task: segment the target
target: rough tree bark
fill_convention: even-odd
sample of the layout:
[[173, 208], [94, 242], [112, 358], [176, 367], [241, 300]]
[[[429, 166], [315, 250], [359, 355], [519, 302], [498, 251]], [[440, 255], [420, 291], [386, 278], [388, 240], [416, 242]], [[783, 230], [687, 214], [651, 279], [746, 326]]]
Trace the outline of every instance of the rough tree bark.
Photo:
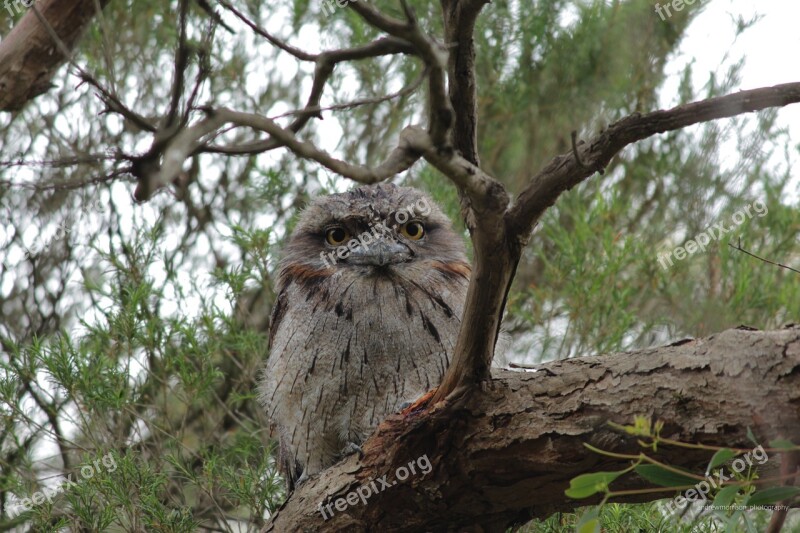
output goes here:
[[[616, 453], [638, 453], [641, 449], [634, 438], [608, 426], [607, 421], [630, 425], [637, 414], [666, 422], [661, 436], [684, 441], [752, 449], [746, 434], [749, 426], [762, 444], [775, 437], [800, 438], [800, 325], [769, 332], [736, 329], [703, 339], [682, 341], [670, 346], [604, 356], [585, 357], [543, 364], [534, 372], [495, 371], [493, 381], [458, 402], [448, 401], [390, 417], [365, 444], [363, 458], [353, 455], [300, 486], [263, 531], [496, 531], [559, 511], [568, 511], [593, 500], [572, 501], [563, 494], [573, 476], [586, 472], [621, 470], [631, 462], [603, 457], [583, 447], [583, 442]], [[427, 454], [433, 468], [426, 476], [414, 475], [357, 504], [324, 519], [319, 507], [385, 476], [391, 485], [397, 468]], [[655, 458], [703, 476], [711, 453], [661, 445]], [[614, 490], [636, 489], [651, 486], [635, 475], [626, 475], [613, 483]], [[777, 473], [781, 454], [771, 455], [761, 472], [761, 478]], [[646, 501], [658, 495], [633, 495], [617, 501]]]
[[[18, 6], [29, 10], [0, 43], [0, 111], [13, 111], [21, 109], [25, 103], [49, 90], [52, 86], [51, 81], [56, 72], [66, 59], [60, 52], [45, 25], [41, 22], [34, 9], [38, 9], [41, 15], [49, 24], [68, 49], [72, 50], [86, 27], [97, 13], [97, 6], [104, 7], [109, 0], [75, 0], [66, 2], [62, 0], [39, 0], [29, 8], [23, 7], [23, 1], [7, 3], [9, 9]], [[30, 0], [24, 2], [30, 4]]]

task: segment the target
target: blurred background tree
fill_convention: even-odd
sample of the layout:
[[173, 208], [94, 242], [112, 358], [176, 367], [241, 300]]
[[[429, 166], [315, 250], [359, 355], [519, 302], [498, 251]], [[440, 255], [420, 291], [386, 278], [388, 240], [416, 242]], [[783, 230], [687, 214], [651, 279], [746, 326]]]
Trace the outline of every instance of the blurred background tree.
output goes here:
[[[75, 69], [77, 64], [143, 117], [157, 120], [168, 107], [182, 9], [186, 9], [187, 80], [200, 80], [197, 102], [275, 116], [304, 107], [315, 64], [298, 62], [241, 23], [224, 4], [212, 4], [230, 31], [198, 3], [141, 1], [109, 2], [55, 80], [55, 87], [17, 112], [0, 114], [0, 469], [0, 530], [256, 531], [285, 497], [253, 386], [266, 354], [274, 270], [282, 241], [310, 196], [344, 190], [352, 184], [283, 150], [233, 156], [221, 153], [195, 155], [176, 181], [142, 204], [132, 200], [135, 181], [122, 154], [141, 154], [149, 148], [143, 133], [105, 108]], [[789, 164], [798, 151], [771, 111], [670, 133], [631, 147], [613, 161], [604, 178], [589, 180], [563, 196], [537, 227], [518, 272], [505, 323], [513, 341], [496, 365], [519, 364], [649, 346], [745, 324], [766, 330], [800, 318], [800, 285], [796, 274], [758, 262], [726, 246], [729, 240], [772, 260], [797, 265], [800, 224], [796, 178]], [[649, 1], [543, 0], [525, 3], [497, 0], [484, 10], [476, 31], [480, 155], [485, 168], [514, 191], [552, 156], [569, 150], [572, 129], [584, 136], [627, 114], [731, 92], [739, 86], [741, 62], [709, 75], [705, 86], [693, 86], [690, 66], [681, 74], [678, 95], [663, 95], [667, 65], [704, 2], [661, 21]], [[403, 128], [424, 113], [424, 94], [419, 90], [376, 104], [325, 112], [302, 133], [342, 159], [372, 164], [383, 159]], [[317, 2], [246, 2], [237, 9], [284, 40], [314, 52], [367, 43], [379, 35], [347, 8], [328, 14]], [[401, 55], [338, 64], [322, 97], [325, 107], [397, 92], [420, 78], [420, 64]], [[702, 515], [674, 525], [653, 504], [606, 507], [602, 520], [608, 531], [756, 530], [766, 515]], [[663, 269], [657, 257], [702, 232], [758, 200], [769, 208], [767, 216], [749, 219], [704, 251]], [[455, 190], [431, 168], [421, 163], [394, 181], [426, 188], [458, 220]], [[23, 513], [19, 502], [69, 475], [80, 483]], [[442, 35], [437, 5], [416, 0], [411, 3], [428, 33]], [[576, 518], [570, 514], [527, 526], [532, 531], [568, 531]], [[115, 469], [99, 467], [90, 480], [80, 476], [81, 467], [111, 453]], [[236, 130], [220, 134], [220, 142], [246, 142], [252, 135]], [[378, 7], [399, 17], [398, 4], [380, 1]], [[0, 20], [5, 36], [21, 15]], [[738, 21], [737, 32], [747, 32], [756, 21]]]

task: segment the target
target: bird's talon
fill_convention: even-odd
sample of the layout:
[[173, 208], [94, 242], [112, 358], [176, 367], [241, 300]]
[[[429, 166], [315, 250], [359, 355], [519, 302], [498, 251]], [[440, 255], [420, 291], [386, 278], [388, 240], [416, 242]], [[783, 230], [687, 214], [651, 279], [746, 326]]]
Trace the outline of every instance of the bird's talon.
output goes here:
[[341, 457], [346, 457], [356, 453], [359, 455], [359, 459], [363, 458], [364, 454], [362, 448], [357, 444], [352, 442], [348, 442], [341, 451]]
[[301, 485], [303, 483], [309, 479], [309, 477], [306, 471], [304, 471], [300, 477], [295, 480], [294, 485], [295, 489]]

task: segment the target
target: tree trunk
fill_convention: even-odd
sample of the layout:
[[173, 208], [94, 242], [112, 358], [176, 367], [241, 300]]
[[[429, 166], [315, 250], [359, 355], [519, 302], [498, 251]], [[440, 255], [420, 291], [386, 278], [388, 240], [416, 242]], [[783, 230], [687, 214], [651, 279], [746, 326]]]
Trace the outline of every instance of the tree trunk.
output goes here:
[[[30, 0], [8, 0], [4, 5], [7, 10], [27, 10], [27, 12], [8, 35], [0, 43], [0, 111], [13, 111], [21, 109], [25, 103], [47, 91], [53, 86], [51, 81], [58, 69], [66, 59], [59, 50], [46, 27], [38, 18], [32, 7], [24, 7], [28, 4], [36, 7], [70, 52], [85, 28], [96, 14], [95, 0], [38, 0], [34, 3]], [[109, 0], [99, 0], [100, 7], [104, 7]]]
[[[421, 408], [413, 408], [387, 419], [363, 446], [364, 457], [351, 456], [300, 486], [273, 518], [264, 531], [483, 531], [503, 531], [510, 526], [598, 501], [569, 499], [564, 493], [572, 477], [589, 472], [621, 470], [631, 465], [630, 460], [609, 458], [586, 449], [584, 442], [610, 452], [638, 454], [640, 450], [664, 462], [703, 476], [712, 452], [659, 444], [657, 453], [640, 448], [636, 438], [612, 428], [607, 423], [632, 424], [636, 414], [665, 422], [661, 437], [711, 445], [752, 449], [756, 445], [747, 438], [748, 426], [762, 445], [777, 437], [795, 440], [800, 436], [800, 325], [766, 333], [740, 328], [703, 339], [681, 341], [671, 346], [610, 355], [578, 358], [543, 364], [534, 371], [495, 370], [493, 381], [481, 390], [472, 390], [457, 399]], [[614, 481], [612, 490], [636, 489], [652, 486], [632, 473]], [[340, 512], [334, 502], [361, 487], [367, 503], [358, 500]], [[760, 471], [762, 479], [777, 473], [781, 455], [772, 453]], [[658, 494], [632, 495], [615, 501], [643, 501], [674, 496], [670, 491]], [[395, 483], [397, 468], [415, 463], [417, 472]], [[432, 467], [423, 476], [418, 458], [426, 455]], [[324, 519], [319, 504], [330, 505]], [[377, 489], [377, 494], [366, 496], [366, 487]], [[390, 488], [377, 481], [385, 476]]]

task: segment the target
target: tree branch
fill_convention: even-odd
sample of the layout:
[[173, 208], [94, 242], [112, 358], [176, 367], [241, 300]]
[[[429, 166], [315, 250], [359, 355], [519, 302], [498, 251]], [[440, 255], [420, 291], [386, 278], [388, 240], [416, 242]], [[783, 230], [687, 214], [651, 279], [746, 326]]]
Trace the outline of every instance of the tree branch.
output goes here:
[[444, 17], [445, 41], [454, 46], [448, 59], [449, 98], [455, 111], [455, 121], [453, 131], [453, 144], [465, 159], [475, 165], [480, 165], [477, 143], [477, 85], [475, 75], [475, 51], [473, 34], [477, 17], [488, 0], [474, 0], [467, 2], [460, 0], [442, 0], [441, 4]]
[[[485, 2], [481, 0], [460, 1], [456, 0], [441, 0], [446, 43], [451, 49], [447, 65], [449, 88], [448, 98], [454, 110], [455, 122], [451, 137], [455, 151], [463, 161], [454, 162], [448, 173], [446, 161], [427, 159], [458, 185], [462, 216], [469, 231], [474, 245], [473, 267], [461, 328], [451, 363], [432, 401], [437, 402], [451, 394], [463, 392], [476, 383], [487, 380], [507, 296], [522, 249], [507, 238], [503, 220], [510, 198], [505, 188], [500, 182], [480, 171], [477, 144], [477, 87], [475, 75], [475, 54], [473, 34], [476, 20]], [[485, 184], [481, 191], [468, 189], [459, 184], [459, 168], [481, 179]], [[495, 287], [495, 291], [488, 291], [483, 287]]]
[[759, 260], [765, 263], [785, 269], [800, 274], [800, 270], [793, 268], [789, 266], [766, 259], [748, 251], [741, 247], [741, 242], [738, 242], [736, 246], [729, 242], [728, 241], [728, 246], [747, 255]]
[[173, 181], [178, 175], [186, 158], [200, 150], [203, 145], [202, 138], [218, 130], [227, 124], [251, 128], [268, 133], [274, 141], [286, 147], [299, 156], [316, 161], [334, 172], [360, 183], [369, 184], [382, 181], [408, 169], [419, 159], [419, 155], [404, 142], [395, 148], [384, 163], [374, 168], [351, 164], [337, 158], [318, 148], [312, 143], [298, 139], [291, 130], [283, 128], [271, 119], [257, 114], [247, 113], [223, 108], [219, 109], [205, 109], [208, 117], [192, 126], [182, 130], [170, 140], [166, 146], [159, 148], [163, 153], [163, 164], [157, 165], [152, 161], [154, 150], [142, 158], [136, 159], [134, 173], [140, 180], [134, 195], [140, 202], [149, 198], [153, 192], [162, 186]]
[[[475, 253], [473, 273], [458, 342], [452, 362], [432, 400], [439, 401], [452, 394], [464, 392], [476, 383], [486, 379], [507, 297], [522, 251], [536, 222], [560, 195], [605, 167], [614, 155], [628, 145], [656, 134], [719, 118], [800, 102], [800, 82], [758, 89], [688, 104], [643, 115], [637, 113], [619, 121], [587, 143], [576, 145], [571, 152], [556, 157], [532, 179], [499, 221], [492, 217], [477, 216], [472, 233]], [[486, 193], [503, 202], [504, 190], [487, 188]], [[469, 202], [475, 206], [475, 199], [471, 197]]]
[[88, 83], [99, 91], [99, 97], [107, 107], [107, 111], [115, 112], [134, 124], [140, 129], [152, 132], [156, 131], [156, 127], [150, 124], [146, 119], [127, 107], [113, 91], [107, 89], [103, 86], [88, 72], [79, 66], [74, 60], [71, 52], [67, 44], [62, 41], [56, 30], [39, 10], [36, 5], [33, 5], [31, 10], [50, 38], [56, 49], [59, 50], [67, 62], [77, 71], [82, 82]]
[[[316, 63], [314, 77], [311, 90], [304, 109], [288, 127], [289, 132], [297, 133], [314, 117], [320, 117], [320, 102], [324, 88], [336, 65], [341, 62], [354, 60], [358, 60], [395, 54], [413, 54], [413, 48], [408, 42], [392, 37], [384, 37], [362, 46], [338, 50], [327, 51], [319, 54], [306, 54], [307, 59]], [[201, 151], [211, 153], [221, 153], [231, 155], [243, 155], [260, 153], [281, 147], [281, 143], [275, 139], [270, 138], [234, 146], [211, 146], [203, 147]]]
[[776, 86], [745, 91], [644, 114], [635, 113], [615, 123], [589, 141], [578, 146], [583, 166], [571, 152], [557, 156], [543, 169], [531, 179], [528, 185], [518, 196], [515, 205], [505, 218], [516, 236], [527, 237], [536, 222], [564, 191], [569, 190], [598, 171], [604, 169], [615, 155], [628, 145], [660, 133], [677, 130], [695, 124], [800, 102], [800, 83], [788, 83]]
[[429, 117], [428, 130], [436, 147], [441, 150], [450, 150], [450, 144], [449, 133], [453, 123], [453, 108], [447, 95], [446, 82], [446, 74], [447, 54], [446, 50], [423, 32], [419, 26], [413, 12], [404, 0], [400, 0], [408, 21], [403, 22], [384, 15], [377, 9], [366, 3], [351, 2], [347, 6], [355, 11], [369, 24], [411, 44], [416, 52], [424, 62], [429, 70], [428, 81], [428, 105]]
[[[611, 355], [569, 359], [543, 364], [534, 372], [497, 371], [490, 385], [477, 391], [461, 404], [446, 402], [427, 410], [412, 410], [389, 417], [363, 445], [364, 457], [351, 456], [301, 485], [272, 519], [265, 531], [424, 531], [457, 530], [478, 525], [485, 531], [496, 531], [593, 502], [571, 500], [563, 494], [573, 476], [586, 472], [623, 470], [631, 461], [600, 456], [584, 447], [583, 442], [614, 453], [637, 454], [642, 450], [633, 437], [610, 428], [608, 421], [630, 425], [637, 414], [665, 422], [661, 437], [718, 446], [752, 450], [756, 446], [746, 437], [749, 426], [764, 445], [778, 434], [797, 443], [800, 436], [800, 326], [782, 330], [765, 332], [733, 329], [708, 338], [686, 341], [676, 345]], [[430, 460], [433, 469], [426, 475], [412, 475], [381, 492], [335, 513], [325, 522], [318, 508], [385, 476], [391, 483], [398, 468], [424, 455]], [[658, 447], [657, 459], [703, 477], [712, 452], [662, 445]], [[613, 482], [612, 490], [641, 489], [651, 485], [631, 473]], [[635, 502], [673, 496], [674, 490], [659, 493], [628, 495], [615, 501]], [[780, 458], [772, 453], [760, 472], [761, 479], [777, 476]]]
[[[52, 40], [45, 27], [39, 21], [35, 12], [31, 8], [14, 27], [7, 37], [0, 41], [0, 111], [15, 111], [21, 109], [25, 103], [49, 90], [53, 86], [51, 81], [59, 68], [67, 58], [64, 54], [54, 50]], [[68, 51], [74, 47], [85, 29], [96, 14], [95, 0], [77, 0], [70, 2], [55, 0], [39, 0], [34, 6], [55, 30], [60, 40], [64, 42]], [[108, 4], [108, 0], [102, 0], [98, 3], [103, 7]], [[7, 4], [9, 9], [20, 4]]]

